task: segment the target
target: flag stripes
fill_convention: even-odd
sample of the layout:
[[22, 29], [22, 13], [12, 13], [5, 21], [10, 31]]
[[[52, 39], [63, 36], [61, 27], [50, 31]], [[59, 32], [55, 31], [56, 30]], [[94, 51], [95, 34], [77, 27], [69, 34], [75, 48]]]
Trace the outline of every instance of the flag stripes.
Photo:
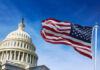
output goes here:
[[71, 45], [75, 50], [81, 54], [90, 58], [92, 58], [91, 43], [85, 42], [81, 40], [79, 40], [70, 36], [71, 28], [71, 23], [67, 22], [63, 22], [52, 18], [53, 19], [48, 19], [44, 21], [42, 21], [42, 25], [43, 29], [41, 30], [41, 34], [44, 40], [50, 43], [56, 44], [60, 44]]

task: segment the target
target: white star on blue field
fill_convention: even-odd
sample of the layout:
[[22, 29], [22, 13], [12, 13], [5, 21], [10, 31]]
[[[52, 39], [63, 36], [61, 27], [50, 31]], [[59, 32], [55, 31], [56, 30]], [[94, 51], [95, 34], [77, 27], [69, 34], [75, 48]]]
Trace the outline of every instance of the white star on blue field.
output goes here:
[[[65, 21], [67, 21], [84, 26], [89, 26], [94, 27], [95, 23], [98, 22], [99, 27], [100, 25], [100, 2], [99, 0], [95, 1], [97, 0], [0, 0], [0, 41], [2, 41], [6, 37], [8, 33], [17, 29], [18, 25], [21, 21], [22, 16], [24, 17], [25, 31], [28, 32], [31, 37], [34, 44], [36, 48], [36, 52], [39, 58], [38, 63], [38, 65], [45, 65], [51, 69], [49, 70], [93, 70], [94, 68], [94, 60], [92, 60], [80, 54], [74, 50], [71, 46], [59, 44], [57, 45], [46, 42], [45, 42], [41, 36], [40, 31], [42, 28], [41, 20], [44, 20], [48, 18], [54, 18], [58, 20]], [[98, 50], [97, 59], [97, 70], [100, 70], [100, 33], [100, 26], [98, 29], [98, 45], [97, 52]], [[94, 56], [94, 33], [93, 35], [92, 46], [93, 54]]]

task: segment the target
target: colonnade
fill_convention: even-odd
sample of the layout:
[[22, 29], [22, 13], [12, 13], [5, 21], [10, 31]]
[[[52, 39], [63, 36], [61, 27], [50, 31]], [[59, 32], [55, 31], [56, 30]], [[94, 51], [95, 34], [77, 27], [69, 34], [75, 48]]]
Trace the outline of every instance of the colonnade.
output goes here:
[[35, 51], [35, 47], [27, 43], [20, 41], [7, 41], [3, 43], [2, 46], [5, 47], [5, 46], [8, 47], [15, 47], [24, 48], [30, 50], [34, 51], [33, 50]]
[[0, 61], [9, 60], [13, 61], [17, 61], [31, 64], [37, 66], [35, 65], [38, 65], [33, 63], [37, 63], [37, 57], [34, 55], [32, 55], [28, 53], [20, 51], [14, 51], [10, 50], [12, 51], [8, 50], [10, 51], [0, 51]]

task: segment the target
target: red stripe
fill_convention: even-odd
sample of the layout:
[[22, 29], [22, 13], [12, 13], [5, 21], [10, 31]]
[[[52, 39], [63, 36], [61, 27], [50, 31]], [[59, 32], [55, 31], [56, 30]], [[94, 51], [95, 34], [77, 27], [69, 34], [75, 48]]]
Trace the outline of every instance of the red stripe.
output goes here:
[[46, 21], [44, 20], [40, 21], [43, 23]]
[[[61, 32], [59, 32], [47, 26], [44, 26], [42, 27], [48, 30], [50, 30], [56, 33], [61, 33], [59, 34], [67, 35], [68, 37], [69, 33]], [[70, 31], [70, 29], [66, 29], [69, 31]]]
[[81, 54], [90, 58], [91, 60], [92, 58], [92, 56], [88, 54], [81, 51], [74, 47], [75, 50]]
[[[68, 41], [74, 44], [82, 46], [89, 48], [91, 48], [91, 46], [88, 46], [78, 42], [76, 42], [70, 39], [66, 38], [61, 37], [63, 38], [61, 39], [57, 39], [59, 40], [53, 39], [49, 39], [52, 40], [57, 41], [64, 40]], [[61, 36], [57, 36], [53, 34], [45, 32], [46, 35], [49, 36], [55, 37], [59, 37]]]
[[92, 53], [92, 51], [88, 49], [80, 47], [75, 47], [86, 51], [87, 51], [91, 53]]
[[[41, 34], [44, 40], [50, 43], [57, 44], [61, 44], [70, 45], [73, 46], [73, 48], [78, 52], [83, 55], [88, 57], [92, 59], [92, 56], [88, 54], [83, 52], [76, 49], [75, 46], [74, 46], [73, 45], [66, 42], [53, 42], [45, 38], [45, 37], [41, 31]], [[84, 50], [84, 49], [83, 48], [83, 50]], [[86, 50], [85, 49], [85, 51], [86, 51]]]

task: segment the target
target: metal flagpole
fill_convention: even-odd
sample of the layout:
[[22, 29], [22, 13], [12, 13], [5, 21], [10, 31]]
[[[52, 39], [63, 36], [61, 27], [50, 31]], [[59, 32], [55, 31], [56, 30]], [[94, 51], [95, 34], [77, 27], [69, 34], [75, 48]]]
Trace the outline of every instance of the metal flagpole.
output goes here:
[[94, 60], [94, 70], [96, 70], [96, 66], [97, 58], [97, 35], [98, 25], [97, 24], [99, 23], [96, 23], [95, 28], [95, 47]]

